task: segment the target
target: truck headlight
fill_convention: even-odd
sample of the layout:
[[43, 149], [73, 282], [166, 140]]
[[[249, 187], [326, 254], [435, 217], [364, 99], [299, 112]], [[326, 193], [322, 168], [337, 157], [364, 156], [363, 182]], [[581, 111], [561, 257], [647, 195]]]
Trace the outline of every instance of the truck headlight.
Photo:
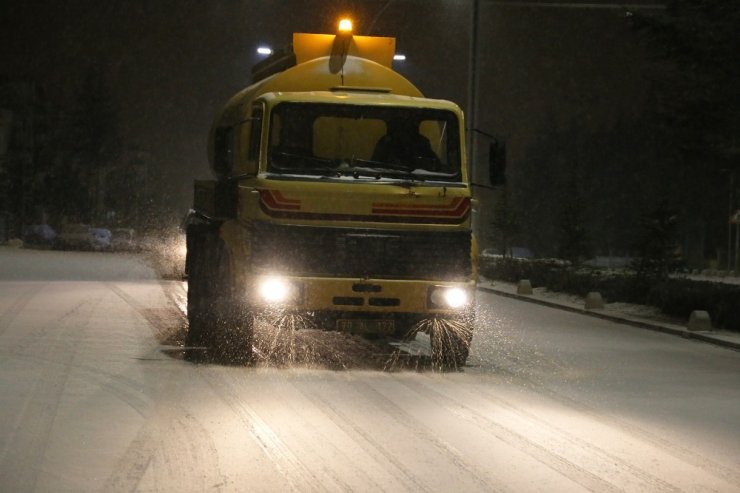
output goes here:
[[433, 308], [439, 308], [458, 309], [467, 306], [470, 302], [471, 298], [467, 290], [457, 287], [433, 287], [430, 292], [429, 299]]
[[261, 280], [258, 287], [258, 291], [262, 301], [271, 304], [294, 303], [301, 303], [302, 291], [300, 286], [285, 279], [278, 277], [268, 277]]

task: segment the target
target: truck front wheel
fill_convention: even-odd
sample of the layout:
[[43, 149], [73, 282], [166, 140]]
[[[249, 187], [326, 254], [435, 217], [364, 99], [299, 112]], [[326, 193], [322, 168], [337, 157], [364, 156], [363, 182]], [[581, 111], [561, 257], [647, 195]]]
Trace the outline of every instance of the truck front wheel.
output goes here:
[[210, 328], [213, 317], [211, 306], [211, 286], [212, 282], [207, 261], [209, 252], [213, 250], [214, 240], [217, 236], [218, 230], [216, 226], [208, 224], [194, 224], [188, 226], [186, 234], [187, 249], [186, 262], [186, 272], [188, 279], [187, 308], [188, 322], [188, 330], [185, 341], [186, 347], [185, 358], [194, 361], [206, 360], [207, 352], [214, 343], [213, 332]]
[[429, 331], [432, 355], [432, 362], [435, 367], [444, 371], [457, 370], [464, 367], [469, 353], [470, 344], [472, 339], [472, 324], [467, 321], [457, 321], [437, 320], [433, 325]]
[[233, 300], [229, 300], [222, 307], [216, 307], [214, 325], [216, 331], [212, 351], [214, 357], [219, 363], [241, 365], [249, 364], [252, 360], [253, 337], [254, 331], [254, 316], [247, 308]]
[[188, 313], [189, 327], [186, 342], [190, 359], [203, 359], [203, 348], [208, 359], [223, 363], [245, 364], [251, 361], [254, 323], [252, 315], [243, 304], [235, 300], [229, 253], [215, 226], [207, 225], [190, 225], [188, 229]]

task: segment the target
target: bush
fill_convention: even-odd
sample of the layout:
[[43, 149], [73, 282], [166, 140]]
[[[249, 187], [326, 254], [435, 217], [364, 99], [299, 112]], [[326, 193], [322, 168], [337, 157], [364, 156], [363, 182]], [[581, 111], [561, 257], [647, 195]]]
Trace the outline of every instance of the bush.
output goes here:
[[599, 291], [605, 297], [611, 300], [619, 299], [623, 301], [638, 302], [643, 303], [647, 292], [645, 288], [640, 286], [636, 278], [627, 274], [617, 273], [586, 267], [573, 267], [570, 263], [556, 260], [527, 260], [502, 258], [500, 259], [487, 259], [481, 263], [481, 272], [485, 277], [510, 282], [517, 282], [522, 279], [529, 279], [534, 287], [546, 287], [553, 291], [565, 292], [583, 296], [592, 291]]
[[740, 286], [684, 279], [667, 279], [652, 283], [641, 276], [637, 276], [629, 272], [615, 272], [583, 267], [577, 268], [566, 262], [554, 260], [529, 260], [505, 258], [481, 259], [481, 274], [490, 279], [516, 283], [522, 279], [529, 279], [533, 287], [546, 287], [550, 290], [583, 296], [592, 291], [599, 291], [608, 302], [625, 302], [649, 305], [657, 307], [665, 314], [687, 320], [693, 310], [704, 310], [710, 313], [714, 327], [740, 332]]
[[714, 327], [740, 332], [740, 286], [702, 281], [694, 281], [686, 279], [670, 279], [653, 286], [650, 290], [648, 298], [648, 304], [658, 307], [663, 312], [669, 315], [687, 319], [693, 310], [705, 310], [710, 314]]

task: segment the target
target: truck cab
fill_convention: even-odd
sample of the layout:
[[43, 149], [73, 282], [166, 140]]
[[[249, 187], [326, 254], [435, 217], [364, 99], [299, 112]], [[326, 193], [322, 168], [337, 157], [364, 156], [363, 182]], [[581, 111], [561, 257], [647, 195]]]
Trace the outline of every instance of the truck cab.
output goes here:
[[262, 78], [230, 100], [213, 124], [209, 148], [214, 180], [196, 181], [194, 206], [187, 232], [189, 346], [207, 347], [210, 352], [239, 361], [250, 361], [255, 322], [273, 323], [287, 314], [311, 318], [317, 328], [410, 339], [420, 330], [430, 333], [434, 361], [444, 369], [464, 366], [472, 334], [474, 294], [477, 274], [475, 244], [471, 229], [471, 189], [466, 162], [463, 116], [459, 107], [452, 102], [425, 98], [409, 81], [390, 69], [394, 39], [336, 35], [294, 35], [294, 63], [279, 62], [277, 73], [261, 72]]

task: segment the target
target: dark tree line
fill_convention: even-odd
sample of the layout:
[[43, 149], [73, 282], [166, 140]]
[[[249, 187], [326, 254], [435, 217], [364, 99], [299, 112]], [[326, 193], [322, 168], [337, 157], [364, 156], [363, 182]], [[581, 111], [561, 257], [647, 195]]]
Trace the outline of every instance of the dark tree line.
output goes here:
[[32, 156], [22, 162], [16, 153], [15, 163], [11, 168], [12, 174], [27, 173], [23, 180], [18, 179], [14, 197], [23, 197], [15, 202], [26, 204], [23, 210], [10, 209], [18, 225], [12, 234], [21, 234], [23, 227], [44, 222], [56, 228], [65, 223], [86, 223], [99, 226], [120, 227], [132, 227], [138, 229], [161, 228], [176, 215], [172, 211], [173, 181], [165, 178], [152, 153], [139, 150], [124, 142], [119, 131], [119, 109], [107, 78], [105, 63], [94, 62], [80, 79], [74, 100], [69, 104], [44, 96], [34, 111], [32, 134], [35, 142]]
[[106, 80], [104, 67], [98, 62], [89, 67], [80, 86], [73, 106], [69, 109], [59, 108], [49, 145], [45, 147], [41, 161], [41, 179], [37, 181], [39, 206], [56, 218], [77, 222], [90, 222], [97, 219], [97, 195], [100, 186], [99, 173], [101, 169], [113, 163], [119, 158], [122, 147], [118, 131], [118, 113], [114, 98]]
[[723, 0], [675, 0], [669, 3], [666, 13], [660, 16], [634, 16], [635, 28], [645, 34], [656, 51], [652, 73], [650, 128], [655, 140], [655, 147], [664, 151], [658, 154], [657, 163], [666, 173], [672, 173], [669, 190], [673, 199], [671, 205], [680, 212], [680, 229], [684, 239], [686, 257], [714, 257], [723, 247], [728, 218], [728, 196], [737, 193], [729, 188], [729, 176], [737, 171], [740, 163], [740, 53], [740, 5]]
[[664, 12], [652, 15], [636, 14], [624, 18], [634, 29], [636, 42], [641, 42], [650, 57], [650, 68], [646, 76], [649, 88], [645, 112], [602, 128], [591, 128], [576, 120], [563, 124], [551, 123], [528, 150], [525, 159], [513, 166], [507, 205], [518, 217], [517, 237], [506, 240], [529, 246], [538, 256], [556, 256], [576, 261], [592, 255], [642, 255], [654, 237], [656, 231], [647, 218], [659, 217], [666, 210], [671, 210], [670, 238], [662, 238], [660, 248], [668, 257], [678, 252], [691, 264], [697, 265], [709, 258], [716, 258], [727, 244], [728, 197], [737, 192], [728, 186], [730, 174], [735, 173], [735, 184], [740, 179], [740, 5], [724, 0], [673, 0]]

